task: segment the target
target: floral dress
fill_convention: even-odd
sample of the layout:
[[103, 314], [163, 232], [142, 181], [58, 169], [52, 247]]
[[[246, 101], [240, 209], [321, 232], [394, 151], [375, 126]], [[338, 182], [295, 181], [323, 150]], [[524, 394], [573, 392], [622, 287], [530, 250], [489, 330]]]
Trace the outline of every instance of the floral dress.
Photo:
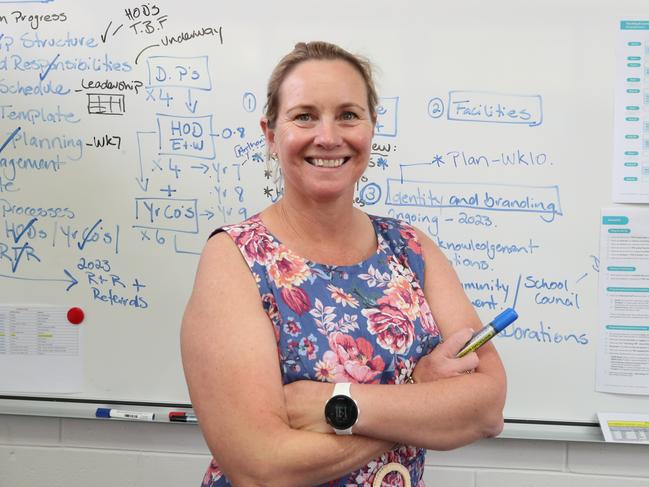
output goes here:
[[[357, 265], [343, 266], [323, 265], [298, 256], [271, 234], [257, 214], [242, 223], [223, 227], [213, 233], [225, 231], [237, 244], [256, 281], [264, 308], [274, 328], [284, 384], [299, 380], [380, 384], [401, 384], [413, 370], [419, 358], [431, 351], [439, 341], [439, 332], [423, 294], [424, 264], [421, 248], [412, 226], [398, 220], [369, 215], [376, 233], [378, 244], [376, 253]], [[425, 449], [400, 445], [374, 459], [363, 468], [322, 485], [329, 486], [371, 485], [375, 474], [385, 463], [396, 462], [408, 467], [413, 486], [423, 486]], [[201, 487], [218, 487], [231, 485], [212, 459]], [[401, 486], [401, 476], [396, 472], [385, 477], [382, 485]]]

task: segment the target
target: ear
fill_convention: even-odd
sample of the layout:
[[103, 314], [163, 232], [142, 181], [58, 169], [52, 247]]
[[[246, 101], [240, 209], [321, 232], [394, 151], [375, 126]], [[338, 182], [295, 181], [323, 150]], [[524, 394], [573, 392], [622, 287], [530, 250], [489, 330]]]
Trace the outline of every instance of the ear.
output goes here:
[[269, 153], [275, 152], [275, 134], [274, 129], [269, 128], [269, 120], [265, 117], [260, 118], [260, 126], [266, 140], [266, 145]]

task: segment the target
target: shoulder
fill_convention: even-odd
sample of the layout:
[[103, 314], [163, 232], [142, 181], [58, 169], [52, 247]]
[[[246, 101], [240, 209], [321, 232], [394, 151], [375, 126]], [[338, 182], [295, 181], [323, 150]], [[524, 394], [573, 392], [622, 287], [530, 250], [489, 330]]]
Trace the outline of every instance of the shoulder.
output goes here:
[[[231, 236], [225, 232], [220, 232], [214, 234], [206, 243], [201, 254], [195, 278], [195, 289], [198, 288], [218, 286], [224, 283], [233, 276], [242, 277], [246, 275], [248, 268], [240, 250]], [[233, 280], [237, 281], [242, 280], [238, 278]]]
[[426, 262], [434, 262], [438, 263], [441, 261], [450, 266], [448, 259], [431, 237], [421, 230], [415, 227], [411, 227], [421, 247], [421, 254]]
[[256, 313], [261, 307], [255, 275], [253, 271], [246, 261], [244, 254], [231, 236], [224, 231], [215, 234], [206, 243], [201, 254], [195, 276], [193, 288], [185, 312], [184, 328], [202, 328], [214, 330], [209, 323], [219, 324], [219, 328], [223, 328], [223, 323], [228, 321], [229, 317], [240, 312], [232, 307], [240, 306], [252, 313]]
[[260, 238], [265, 232], [265, 228], [257, 214], [239, 223], [225, 225], [216, 229], [210, 234], [201, 254], [196, 275], [195, 287], [222, 285], [227, 282], [235, 285], [239, 282], [247, 282], [250, 277], [250, 268], [255, 261], [254, 250], [250, 248], [251, 243], [260, 244]]

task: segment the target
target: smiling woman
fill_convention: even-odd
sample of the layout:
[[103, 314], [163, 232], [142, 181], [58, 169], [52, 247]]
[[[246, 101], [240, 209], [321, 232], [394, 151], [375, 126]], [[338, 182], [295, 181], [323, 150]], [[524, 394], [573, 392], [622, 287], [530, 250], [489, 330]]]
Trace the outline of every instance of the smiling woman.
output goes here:
[[369, 164], [377, 101], [369, 63], [330, 43], [300, 43], [280, 61], [270, 78], [266, 112], [260, 123], [270, 157], [280, 164], [284, 178], [284, 190], [279, 201], [243, 222], [216, 229], [204, 249], [182, 326], [182, 355], [192, 403], [214, 458], [203, 480], [203, 486], [260, 485], [422, 485], [425, 448], [449, 449], [501, 432], [506, 379], [499, 359], [491, 343], [459, 359], [455, 355], [481, 325], [447, 259], [428, 237], [404, 221], [366, 214], [353, 206], [354, 187]]
[[261, 123], [268, 145], [268, 149], [279, 158], [285, 182], [285, 193], [280, 205], [300, 206], [312, 198], [342, 198], [348, 200], [355, 184], [367, 167], [373, 128], [372, 114], [367, 103], [367, 90], [362, 77], [348, 62], [340, 60], [311, 60], [300, 63], [288, 73], [281, 86], [277, 115], [274, 120], [266, 118]]

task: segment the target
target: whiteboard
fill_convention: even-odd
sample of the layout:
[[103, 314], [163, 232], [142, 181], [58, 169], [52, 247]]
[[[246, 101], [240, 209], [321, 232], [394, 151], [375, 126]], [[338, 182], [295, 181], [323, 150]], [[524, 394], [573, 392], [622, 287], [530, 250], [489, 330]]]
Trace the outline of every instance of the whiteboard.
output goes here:
[[[611, 201], [616, 33], [619, 19], [646, 14], [645, 1], [474, 1], [408, 2], [331, 0], [324, 5], [301, 1], [179, 2], [132, 3], [120, 0], [97, 3], [57, 0], [46, 2], [0, 1], [0, 141], [8, 141], [0, 153], [0, 254], [0, 292], [3, 304], [77, 306], [86, 312], [80, 328], [83, 390], [62, 397], [78, 400], [188, 404], [179, 353], [179, 327], [201, 250], [212, 229], [257, 213], [278, 196], [265, 174], [264, 143], [258, 124], [263, 109], [267, 77], [278, 59], [298, 41], [324, 39], [369, 57], [376, 65], [381, 101], [370, 166], [357, 189], [357, 202], [367, 212], [406, 219], [429, 234], [444, 249], [485, 323], [506, 306], [516, 306], [521, 318], [494, 341], [506, 365], [509, 388], [505, 417], [542, 422], [594, 422], [597, 411], [647, 411], [649, 398], [594, 392], [595, 364], [598, 341], [597, 281], [599, 214]], [[479, 107], [508, 107], [491, 113]], [[46, 390], [28, 396], [57, 396]]]

